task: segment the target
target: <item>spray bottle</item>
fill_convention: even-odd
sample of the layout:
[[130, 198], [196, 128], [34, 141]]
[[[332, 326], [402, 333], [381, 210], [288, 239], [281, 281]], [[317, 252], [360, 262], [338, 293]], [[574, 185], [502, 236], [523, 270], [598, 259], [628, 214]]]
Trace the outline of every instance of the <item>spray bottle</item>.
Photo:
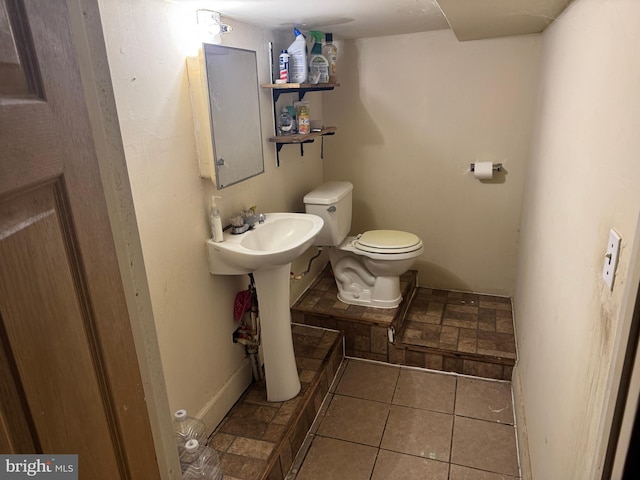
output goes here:
[[211, 204], [209, 212], [209, 217], [212, 236], [213, 241], [219, 243], [224, 241], [222, 225], [219, 209], [217, 207], [216, 202], [216, 198], [222, 198], [218, 196], [211, 196]]
[[313, 46], [309, 60], [309, 77], [310, 83], [328, 83], [329, 79], [329, 63], [326, 57], [322, 53], [322, 42], [324, 35], [322, 32], [314, 31], [309, 32], [313, 37], [315, 42]]

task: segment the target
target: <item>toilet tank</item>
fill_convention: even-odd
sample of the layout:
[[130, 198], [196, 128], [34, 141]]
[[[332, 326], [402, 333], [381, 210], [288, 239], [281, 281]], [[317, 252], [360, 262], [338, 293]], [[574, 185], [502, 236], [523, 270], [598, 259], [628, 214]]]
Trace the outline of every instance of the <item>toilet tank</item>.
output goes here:
[[322, 246], [337, 246], [344, 240], [349, 233], [351, 228], [352, 208], [352, 195], [353, 185], [349, 182], [341, 182], [335, 181], [322, 184], [304, 197], [305, 208], [307, 213], [318, 215], [324, 220], [324, 225], [313, 245]]

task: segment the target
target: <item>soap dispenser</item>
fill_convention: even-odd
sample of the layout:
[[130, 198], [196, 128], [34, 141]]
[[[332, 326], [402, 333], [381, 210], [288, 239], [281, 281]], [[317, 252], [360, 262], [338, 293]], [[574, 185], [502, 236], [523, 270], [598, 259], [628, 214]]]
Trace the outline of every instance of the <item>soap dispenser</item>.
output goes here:
[[211, 196], [211, 206], [209, 212], [209, 217], [212, 236], [213, 241], [219, 243], [224, 241], [222, 225], [219, 209], [217, 207], [216, 202], [216, 198], [222, 198], [218, 196]]

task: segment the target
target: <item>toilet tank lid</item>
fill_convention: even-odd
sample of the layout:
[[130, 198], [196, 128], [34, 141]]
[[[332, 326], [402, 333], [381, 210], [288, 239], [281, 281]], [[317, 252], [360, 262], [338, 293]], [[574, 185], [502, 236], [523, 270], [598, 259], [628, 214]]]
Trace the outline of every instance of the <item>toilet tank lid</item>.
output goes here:
[[330, 181], [322, 184], [306, 195], [303, 200], [305, 204], [314, 204], [327, 205], [336, 203], [343, 198], [353, 190], [353, 186], [350, 182], [338, 181]]

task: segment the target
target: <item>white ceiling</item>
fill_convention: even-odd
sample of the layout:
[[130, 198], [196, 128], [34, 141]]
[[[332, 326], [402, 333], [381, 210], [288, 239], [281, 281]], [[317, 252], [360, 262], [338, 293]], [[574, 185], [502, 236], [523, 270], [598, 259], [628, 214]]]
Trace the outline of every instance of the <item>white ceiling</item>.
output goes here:
[[411, 33], [444, 29], [452, 27], [459, 40], [467, 40], [497, 36], [541, 32], [566, 6], [571, 0], [440, 0], [440, 4], [435, 0], [172, 0], [177, 3], [189, 3], [219, 12], [222, 16], [269, 29], [290, 31], [295, 26], [302, 27], [303, 31], [316, 30], [333, 33], [336, 38], [348, 39]]
[[567, 7], [571, 0], [438, 0], [440, 5], [457, 37], [460, 41], [541, 32]]

